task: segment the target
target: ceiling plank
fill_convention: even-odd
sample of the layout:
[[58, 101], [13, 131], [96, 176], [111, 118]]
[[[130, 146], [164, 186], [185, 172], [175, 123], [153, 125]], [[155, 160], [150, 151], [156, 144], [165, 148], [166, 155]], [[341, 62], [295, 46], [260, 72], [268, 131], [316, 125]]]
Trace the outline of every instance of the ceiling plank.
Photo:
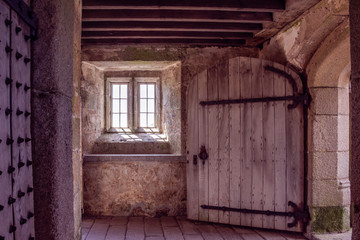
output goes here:
[[202, 10], [204, 11], [196, 10], [145, 10], [123, 9], [84, 9], [82, 15], [83, 21], [130, 21], [128, 20], [136, 21], [188, 21], [193, 22], [197, 21], [216, 22], [256, 22], [254, 23], [268, 22], [273, 20], [272, 13], [266, 12], [246, 12], [234, 11]]
[[134, 0], [130, 1], [126, 0], [83, 0], [83, 9], [168, 9], [183, 10], [187, 9], [198, 10], [215, 9], [232, 10], [255, 11], [265, 11], [269, 12], [276, 11], [281, 11], [285, 9], [285, 0], [208, 0], [205, 2], [202, 0], [158, 0], [154, 1], [142, 0]]
[[208, 39], [180, 39], [174, 38], [176, 39], [82, 39], [82, 44], [101, 44], [110, 45], [115, 44], [119, 45], [122, 44], [126, 45], [133, 44], [142, 44], [163, 45], [176, 45], [199, 46], [235, 46], [244, 45], [246, 41], [244, 40], [230, 40]]
[[205, 38], [228, 39], [239, 39], [252, 38], [254, 33], [248, 32], [202, 32], [180, 31], [83, 31], [82, 34], [83, 37], [111, 37], [115, 38], [120, 37], [171, 37], [175, 38], [180, 37], [193, 37]]
[[83, 22], [82, 25], [83, 30], [122, 30], [126, 29], [137, 30], [142, 30], [151, 31], [155, 29], [161, 31], [159, 30], [169, 31], [167, 30], [180, 31], [188, 30], [191, 31], [221, 31], [230, 30], [240, 32], [257, 32], [262, 30], [262, 24], [256, 23], [224, 23], [194, 22], [181, 22], [149, 21], [145, 22], [133, 21], [126, 21], [122, 22], [110, 21], [104, 21], [102, 22], [94, 21], [92, 22]]

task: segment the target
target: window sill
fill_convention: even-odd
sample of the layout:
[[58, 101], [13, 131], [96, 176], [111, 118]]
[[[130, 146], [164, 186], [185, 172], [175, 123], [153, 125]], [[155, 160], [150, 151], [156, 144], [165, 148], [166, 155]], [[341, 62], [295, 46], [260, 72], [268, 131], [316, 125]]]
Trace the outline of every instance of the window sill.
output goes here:
[[133, 131], [129, 128], [111, 128], [106, 131], [106, 133], [111, 134], [115, 133], [122, 134], [137, 134], [141, 133], [152, 134], [157, 134], [161, 135], [163, 133], [158, 129], [160, 128], [146, 128], [140, 127]]
[[97, 140], [97, 142], [102, 141], [100, 142], [120, 143], [124, 143], [143, 142], [168, 142], [166, 135], [162, 133], [157, 133], [153, 132], [145, 133], [119, 132], [109, 132], [102, 134]]
[[85, 154], [83, 160], [84, 158], [84, 162], [119, 162], [140, 161], [147, 161], [168, 162], [186, 162], [186, 157], [182, 155], [174, 154]]
[[91, 153], [96, 154], [169, 154], [173, 153], [171, 149], [170, 143], [164, 134], [154, 133], [104, 133], [96, 140], [93, 146]]

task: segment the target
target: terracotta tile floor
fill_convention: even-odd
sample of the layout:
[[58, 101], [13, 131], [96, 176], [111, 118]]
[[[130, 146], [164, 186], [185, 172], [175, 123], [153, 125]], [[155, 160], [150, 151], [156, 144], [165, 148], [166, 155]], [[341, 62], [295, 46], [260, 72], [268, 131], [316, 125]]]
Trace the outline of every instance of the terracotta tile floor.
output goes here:
[[307, 239], [301, 235], [286, 233], [251, 229], [225, 225], [198, 222], [186, 220], [186, 217], [164, 217], [160, 218], [128, 217], [89, 218], [84, 216], [82, 226], [82, 240], [140, 240], [142, 239], [151, 240], [218, 240], [288, 240]]

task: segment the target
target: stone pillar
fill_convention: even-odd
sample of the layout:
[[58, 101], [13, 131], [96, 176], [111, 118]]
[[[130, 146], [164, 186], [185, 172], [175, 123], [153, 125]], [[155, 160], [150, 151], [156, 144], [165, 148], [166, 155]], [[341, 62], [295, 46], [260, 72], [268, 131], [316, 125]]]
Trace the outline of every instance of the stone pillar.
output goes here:
[[349, 92], [347, 87], [311, 87], [310, 90], [313, 99], [309, 113], [309, 141], [308, 146], [309, 170], [308, 174], [309, 184], [309, 197], [312, 216], [311, 232], [341, 232], [349, 230], [350, 226], [350, 193], [349, 170]]
[[355, 240], [360, 238], [360, 24], [360, 1], [356, 0], [350, 0], [350, 11], [351, 57], [351, 66], [352, 70], [351, 77], [351, 122], [352, 120], [351, 133], [351, 180], [352, 202], [354, 206], [353, 225], [353, 235], [352, 239]]
[[72, 140], [72, 149], [73, 170], [74, 180], [73, 178], [74, 186], [74, 221], [74, 239], [78, 240], [82, 239], [81, 234], [82, 198], [83, 175], [82, 174], [82, 117], [82, 109], [80, 92], [81, 86], [81, 20], [82, 5], [81, 0], [74, 0], [74, 41], [73, 76], [73, 82], [74, 86], [72, 103], [73, 101], [72, 124], [72, 132], [73, 136]]
[[76, 11], [80, 11], [78, 5], [82, 2], [78, 0], [71, 1], [65, 0], [32, 0], [32, 7], [38, 18], [38, 37], [33, 43], [32, 112], [32, 125], [34, 172], [35, 235], [37, 240], [70, 239], [78, 238], [79, 227], [75, 227], [74, 214], [74, 208], [80, 204], [79, 196], [74, 201], [74, 178], [72, 152], [72, 125], [73, 89], [74, 77], [80, 77], [76, 72], [80, 70], [74, 64], [74, 60], [80, 50], [80, 41], [75, 33], [76, 28], [80, 28], [80, 23], [75, 21], [78, 15]]

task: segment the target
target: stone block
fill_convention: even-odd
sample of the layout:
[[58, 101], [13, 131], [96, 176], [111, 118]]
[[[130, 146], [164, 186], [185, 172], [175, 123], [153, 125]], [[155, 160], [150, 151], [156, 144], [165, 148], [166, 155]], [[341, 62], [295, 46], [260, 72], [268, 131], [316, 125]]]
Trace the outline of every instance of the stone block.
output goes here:
[[338, 124], [337, 128], [338, 134], [337, 132], [338, 138], [338, 151], [349, 151], [349, 143], [350, 139], [349, 128], [349, 116], [345, 115], [339, 115], [338, 118]]
[[337, 152], [314, 152], [309, 154], [309, 159], [312, 164], [312, 171], [311, 175], [312, 179], [317, 180], [328, 180], [333, 179], [333, 180], [337, 179], [337, 171], [338, 159]]
[[310, 110], [316, 115], [349, 115], [349, 88], [325, 87], [324, 88], [318, 87], [315, 88], [310, 88], [310, 93], [313, 99], [312, 98], [311, 106]]
[[81, 233], [82, 215], [82, 206], [81, 202], [82, 194], [80, 191], [75, 195], [74, 196], [74, 226], [75, 232], [74, 239], [81, 239]]
[[338, 91], [338, 114], [345, 115], [349, 115], [349, 89], [347, 88], [339, 88]]
[[349, 152], [347, 151], [343, 152], [337, 152], [337, 177], [340, 179], [345, 179], [349, 178], [349, 171], [350, 161]]
[[314, 180], [309, 184], [312, 184], [312, 204], [317, 207], [340, 206], [344, 205], [343, 196], [342, 192], [341, 191], [338, 186], [338, 181], [336, 180]]
[[97, 69], [94, 65], [88, 62], [82, 62], [81, 71], [82, 69], [82, 75], [83, 79], [87, 82], [92, 82], [94, 85], [96, 82], [93, 76], [95, 76], [95, 73]]
[[74, 91], [73, 96], [73, 115], [79, 117], [81, 117], [81, 97], [79, 93], [79, 91]]
[[341, 189], [342, 196], [343, 200], [343, 204], [346, 206], [350, 206], [351, 202], [351, 193], [350, 184], [348, 187]]
[[72, 124], [73, 134], [72, 139], [73, 149], [81, 149], [81, 119], [73, 116], [72, 119]]
[[310, 88], [310, 93], [312, 97], [311, 108], [310, 110], [313, 111], [314, 114], [319, 115], [337, 115], [338, 113], [338, 88]]
[[349, 151], [349, 116], [345, 115], [310, 115], [309, 118], [309, 152], [324, 152], [328, 151], [332, 152], [339, 151]]
[[73, 168], [74, 184], [73, 182], [74, 188], [74, 195], [75, 195], [79, 192], [81, 192], [82, 186], [82, 157], [81, 150], [73, 150], [73, 159], [72, 157], [73, 163]]
[[344, 232], [350, 230], [350, 211], [349, 207], [339, 206], [334, 206], [332, 207], [320, 207], [312, 208], [311, 211], [312, 218], [311, 231], [314, 233], [321, 233]]
[[313, 116], [309, 117], [310, 123], [309, 131], [310, 131], [309, 135], [310, 139], [309, 144], [309, 151], [311, 152], [324, 151], [322, 152], [329, 151], [338, 151], [338, 139], [337, 135], [338, 125], [338, 116], [318, 115]]

